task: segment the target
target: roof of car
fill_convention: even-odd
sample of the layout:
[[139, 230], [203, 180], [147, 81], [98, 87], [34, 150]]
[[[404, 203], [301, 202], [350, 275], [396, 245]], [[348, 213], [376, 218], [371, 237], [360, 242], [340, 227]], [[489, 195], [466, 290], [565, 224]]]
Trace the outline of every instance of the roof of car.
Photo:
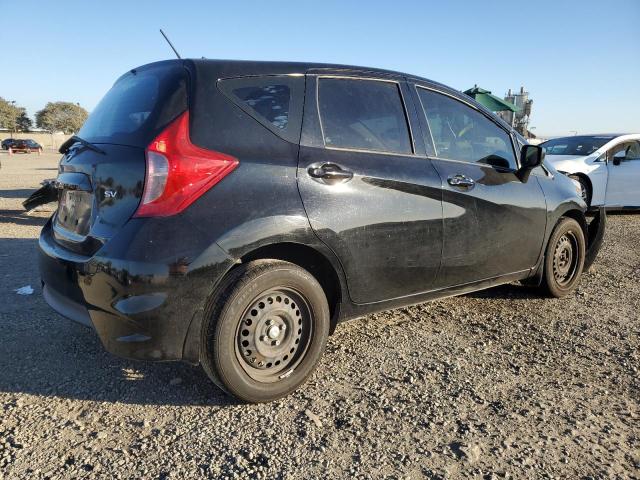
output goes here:
[[[385, 69], [369, 67], [328, 63], [304, 62], [271, 61], [234, 60], [199, 58], [201, 59], [173, 59], [156, 62], [138, 67], [132, 70], [140, 70], [163, 64], [173, 64], [181, 62], [185, 64], [191, 64], [197, 69], [215, 71], [219, 77], [228, 77], [245, 75], [304, 74], [310, 73], [345, 74], [368, 74], [376, 76], [410, 80], [424, 83], [451, 94], [485, 112], [494, 115], [491, 111], [462, 92], [440, 83], [420, 76]], [[506, 128], [512, 130], [510, 126], [495, 114], [495, 118]]]
[[558, 140], [568, 138], [602, 138], [606, 139], [611, 140], [621, 137], [630, 137], [635, 138], [636, 136], [640, 136], [640, 134], [626, 133], [602, 133], [598, 134], [585, 134], [566, 136], [552, 137], [547, 140]]

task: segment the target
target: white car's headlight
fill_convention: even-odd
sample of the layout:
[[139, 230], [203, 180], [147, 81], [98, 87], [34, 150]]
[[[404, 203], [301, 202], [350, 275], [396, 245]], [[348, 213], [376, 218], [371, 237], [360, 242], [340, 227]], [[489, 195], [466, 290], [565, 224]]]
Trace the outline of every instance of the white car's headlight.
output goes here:
[[582, 187], [580, 182], [574, 179], [569, 177], [573, 184], [577, 194], [580, 196], [582, 196]]

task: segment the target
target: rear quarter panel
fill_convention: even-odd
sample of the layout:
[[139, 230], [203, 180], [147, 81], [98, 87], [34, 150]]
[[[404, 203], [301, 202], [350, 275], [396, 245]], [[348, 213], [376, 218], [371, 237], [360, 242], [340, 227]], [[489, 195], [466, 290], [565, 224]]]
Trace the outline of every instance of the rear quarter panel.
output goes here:
[[[267, 245], [287, 242], [304, 244], [322, 251], [340, 273], [337, 260], [328, 253], [312, 231], [298, 191], [296, 174], [297, 170], [299, 143], [287, 141], [266, 127], [235, 104], [219, 90], [216, 84], [219, 79], [250, 75], [291, 74], [298, 72], [269, 72], [263, 64], [255, 71], [242, 72], [231, 63], [218, 71], [210, 66], [195, 63], [190, 67], [193, 80], [190, 101], [192, 142], [205, 148], [234, 156], [240, 161], [238, 167], [193, 204], [183, 215], [192, 220], [209, 240], [218, 244], [234, 259], [239, 259], [251, 251]], [[290, 102], [304, 102], [304, 86], [305, 78], [302, 74], [296, 79], [302, 84], [297, 97]], [[301, 125], [297, 125], [296, 139], [300, 138]]]

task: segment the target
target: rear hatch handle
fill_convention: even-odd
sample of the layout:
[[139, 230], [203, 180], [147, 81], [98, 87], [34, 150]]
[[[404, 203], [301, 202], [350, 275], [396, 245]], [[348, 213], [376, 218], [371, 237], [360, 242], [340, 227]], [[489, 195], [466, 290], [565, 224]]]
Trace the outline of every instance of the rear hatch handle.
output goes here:
[[66, 172], [58, 175], [54, 182], [54, 186], [59, 190], [72, 190], [90, 192], [93, 190], [88, 176], [82, 173], [70, 172]]

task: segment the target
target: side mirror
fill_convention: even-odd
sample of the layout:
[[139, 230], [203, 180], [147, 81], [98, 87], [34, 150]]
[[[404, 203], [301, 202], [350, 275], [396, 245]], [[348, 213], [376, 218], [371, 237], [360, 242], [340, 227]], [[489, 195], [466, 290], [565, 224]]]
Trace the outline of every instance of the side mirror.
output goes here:
[[522, 182], [527, 182], [529, 175], [533, 169], [541, 165], [545, 156], [544, 148], [537, 145], [524, 145], [521, 150], [520, 161], [520, 169], [515, 173]]
[[626, 154], [624, 150], [621, 150], [614, 154], [613, 159], [613, 164], [617, 166], [626, 158]]

